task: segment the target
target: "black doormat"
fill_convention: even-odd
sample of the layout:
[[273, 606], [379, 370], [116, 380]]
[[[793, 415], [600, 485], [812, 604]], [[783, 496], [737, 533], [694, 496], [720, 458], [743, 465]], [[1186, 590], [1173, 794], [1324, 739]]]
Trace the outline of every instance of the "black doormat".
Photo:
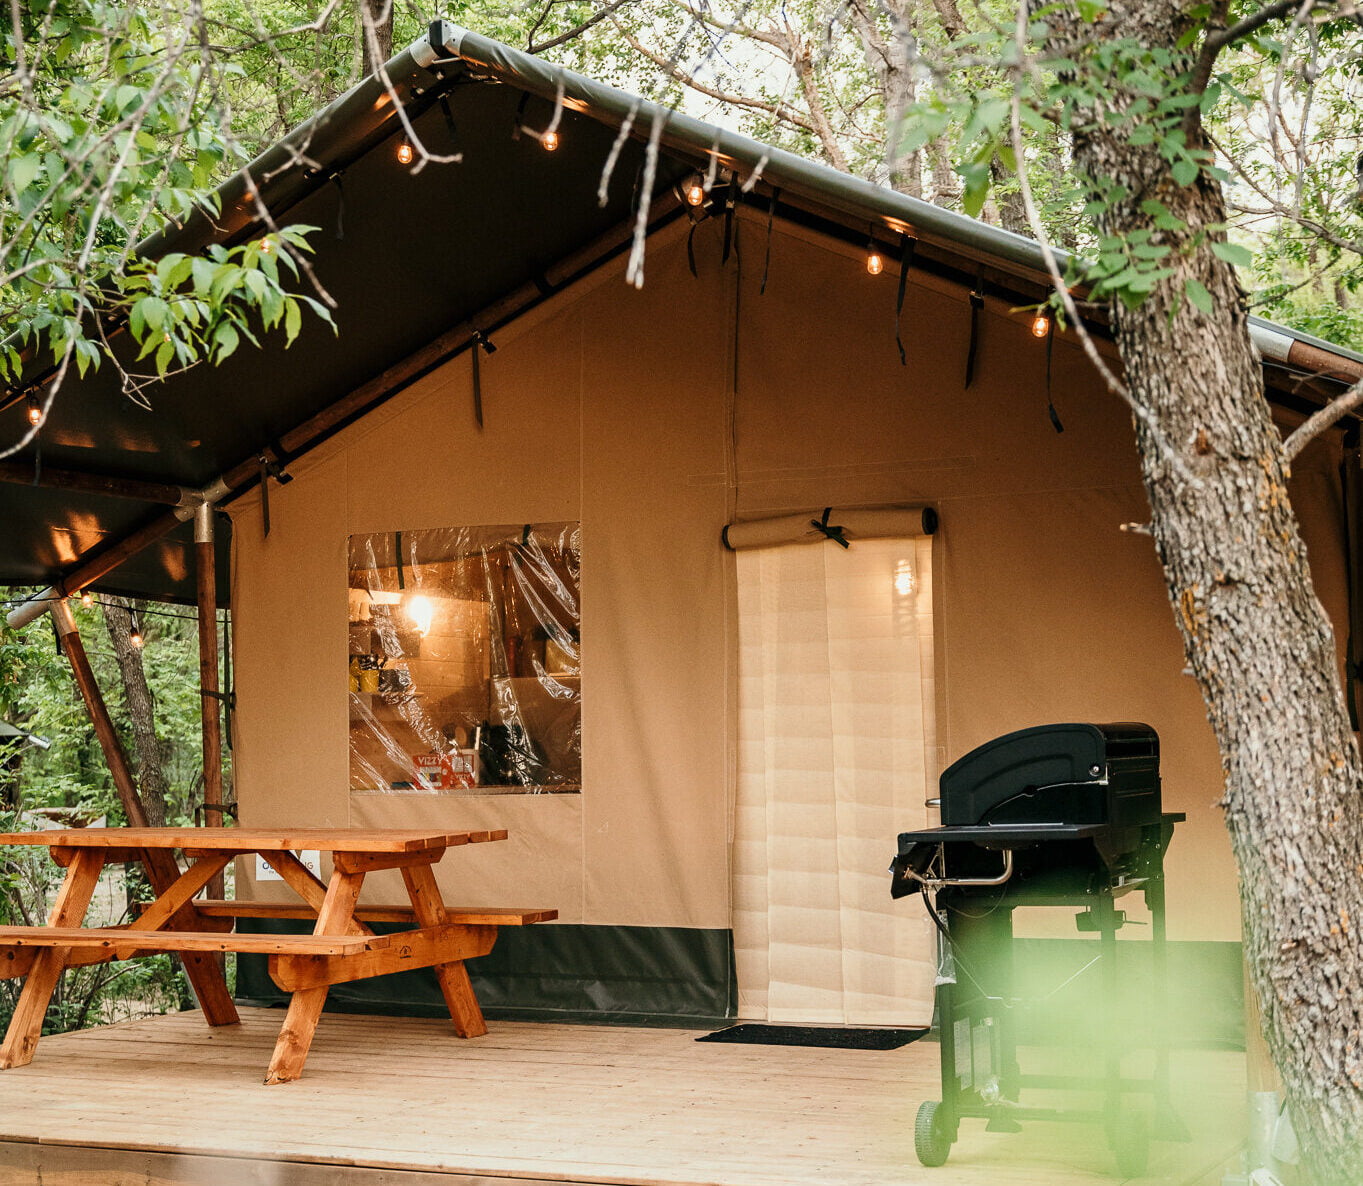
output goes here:
[[887, 1050], [898, 1049], [924, 1036], [929, 1030], [817, 1027], [784, 1025], [741, 1024], [701, 1036], [695, 1041], [850, 1049]]

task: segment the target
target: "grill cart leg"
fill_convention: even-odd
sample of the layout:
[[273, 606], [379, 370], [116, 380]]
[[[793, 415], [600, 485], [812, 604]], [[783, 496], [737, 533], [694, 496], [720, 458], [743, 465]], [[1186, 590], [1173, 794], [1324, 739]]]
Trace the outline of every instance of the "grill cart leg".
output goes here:
[[1111, 894], [1099, 894], [1092, 909], [1099, 933], [1100, 953], [1104, 987], [1103, 1022], [1103, 1040], [1106, 1046], [1105, 1071], [1105, 1119], [1109, 1146], [1115, 1157], [1119, 1174], [1126, 1178], [1143, 1176], [1147, 1168], [1149, 1148], [1148, 1124], [1144, 1112], [1124, 1108], [1121, 1081], [1122, 1043], [1116, 1009], [1120, 985], [1117, 932], [1119, 925]]
[[[1154, 1134], [1158, 1139], [1172, 1141], [1190, 1141], [1191, 1135], [1186, 1125], [1173, 1110], [1170, 1085], [1169, 1038], [1162, 1028], [1154, 1034], [1156, 1063], [1154, 1077]], [[1162, 870], [1151, 877], [1144, 888], [1144, 897], [1151, 919], [1152, 962], [1157, 993], [1167, 1001], [1167, 972], [1165, 886]], [[1170, 1011], [1166, 1008], [1160, 1011], [1163, 1016], [1168, 1016]]]

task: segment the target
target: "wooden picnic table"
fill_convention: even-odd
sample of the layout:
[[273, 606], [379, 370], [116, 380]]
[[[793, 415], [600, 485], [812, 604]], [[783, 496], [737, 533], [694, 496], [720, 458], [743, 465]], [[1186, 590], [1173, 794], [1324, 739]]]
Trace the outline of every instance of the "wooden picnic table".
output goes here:
[[[0, 834], [0, 845], [45, 846], [66, 874], [45, 927], [0, 926], [0, 979], [27, 977], [0, 1052], [0, 1070], [31, 1062], [50, 1000], [64, 968], [164, 952], [180, 956], [209, 1026], [236, 1024], [239, 1019], [219, 962], [222, 951], [267, 954], [271, 978], [292, 997], [264, 1082], [284, 1083], [300, 1076], [330, 985], [409, 969], [433, 967], [458, 1036], [468, 1038], [488, 1032], [463, 962], [490, 951], [500, 926], [526, 924], [556, 918], [554, 909], [450, 909], [443, 904], [432, 869], [449, 848], [506, 839], [506, 831], [431, 832], [408, 830], [199, 828], [95, 828]], [[105, 864], [141, 862], [157, 896], [132, 924], [102, 928], [81, 925]], [[260, 854], [302, 900], [298, 905], [196, 899], [196, 895], [237, 856]], [[357, 903], [365, 874], [381, 869], [400, 869], [410, 902], [397, 906], [361, 907]], [[308, 919], [315, 923], [311, 935], [235, 933], [235, 919], [243, 917]], [[303, 849], [331, 854], [333, 870], [329, 883], [321, 882], [294, 853]], [[412, 922], [415, 928], [379, 937], [369, 922]], [[178, 849], [186, 860], [183, 872], [174, 854]]]

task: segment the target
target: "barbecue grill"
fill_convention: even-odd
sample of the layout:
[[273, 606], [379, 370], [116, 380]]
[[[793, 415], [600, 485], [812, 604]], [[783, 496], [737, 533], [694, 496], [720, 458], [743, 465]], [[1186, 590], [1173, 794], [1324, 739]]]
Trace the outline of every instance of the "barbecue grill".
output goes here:
[[[944, 1164], [963, 1117], [986, 1119], [990, 1131], [1016, 1131], [1028, 1119], [1081, 1119], [1103, 1121], [1121, 1173], [1131, 1177], [1144, 1173], [1150, 1134], [1145, 1112], [1128, 1108], [1125, 1095], [1148, 1092], [1154, 1100], [1155, 1136], [1186, 1140], [1186, 1131], [1169, 1106], [1167, 1053], [1153, 1037], [1154, 1073], [1149, 1079], [1123, 1078], [1121, 1063], [1131, 1044], [1116, 1007], [1121, 985], [1117, 932], [1126, 920], [1114, 901], [1124, 893], [1141, 892], [1150, 915], [1153, 965], [1158, 986], [1164, 979], [1165, 918], [1163, 857], [1181, 815], [1161, 811], [1158, 735], [1148, 725], [1067, 723], [1030, 728], [1002, 736], [966, 754], [941, 774], [940, 827], [903, 833], [891, 869], [893, 898], [921, 893], [941, 937], [936, 1009], [941, 1037], [942, 1100], [924, 1102], [916, 1118], [915, 1149], [923, 1165]], [[1096, 976], [1105, 1074], [1098, 1080], [1021, 1074], [1017, 1058], [1017, 1018], [1031, 1002], [1019, 1001], [1013, 994], [1012, 912], [1024, 906], [1079, 906], [1077, 929], [1098, 935], [1098, 957], [1083, 974]], [[1076, 1110], [1035, 1107], [1022, 1101], [1023, 1088], [1097, 1088], [1098, 1107]]]

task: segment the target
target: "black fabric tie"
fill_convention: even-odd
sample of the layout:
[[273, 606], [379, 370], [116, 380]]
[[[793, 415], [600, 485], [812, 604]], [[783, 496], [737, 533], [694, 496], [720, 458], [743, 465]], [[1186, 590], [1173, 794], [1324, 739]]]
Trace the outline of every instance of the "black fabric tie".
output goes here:
[[810, 520], [810, 525], [821, 533], [828, 539], [846, 549], [850, 548], [850, 544], [844, 534], [844, 527], [839, 525], [830, 525], [828, 521], [831, 514], [831, 507], [826, 507], [821, 518]]
[[896, 302], [895, 339], [902, 367], [907, 366], [906, 353], [901, 334], [901, 326], [902, 310], [906, 292], [907, 275], [912, 266], [916, 250], [917, 240], [904, 233], [901, 237], [901, 260]]
[[978, 316], [984, 305], [983, 280], [977, 277], [976, 287], [969, 296], [970, 309], [969, 340], [966, 358], [964, 388], [968, 390], [973, 383], [978, 340]]

